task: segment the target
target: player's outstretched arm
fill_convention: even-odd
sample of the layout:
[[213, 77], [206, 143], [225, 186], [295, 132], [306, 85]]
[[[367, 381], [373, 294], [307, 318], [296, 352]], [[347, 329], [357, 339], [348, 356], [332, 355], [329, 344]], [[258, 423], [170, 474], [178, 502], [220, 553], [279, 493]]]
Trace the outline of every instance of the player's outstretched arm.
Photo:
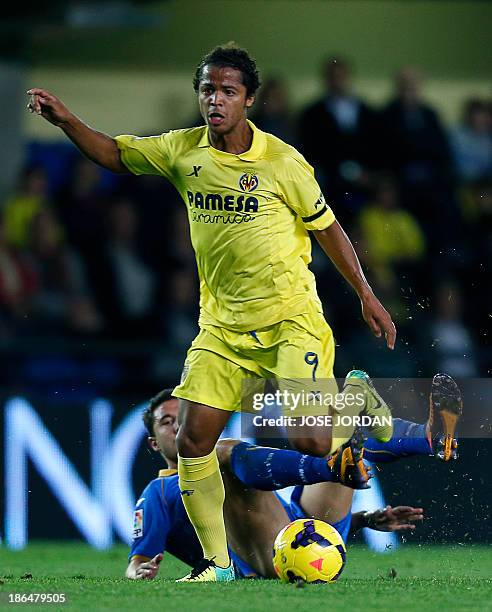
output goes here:
[[374, 294], [363, 273], [360, 263], [350, 240], [338, 222], [334, 221], [329, 227], [323, 230], [315, 230], [314, 233], [321, 247], [347, 281], [354, 289], [361, 300], [362, 312], [364, 319], [376, 337], [380, 337], [384, 334], [388, 348], [394, 349], [396, 337], [396, 328], [389, 314]]
[[142, 560], [142, 558], [137, 556], [132, 558], [125, 572], [125, 577], [132, 580], [150, 580], [156, 578], [163, 557], [162, 553], [159, 553], [150, 560]]
[[375, 530], [388, 532], [410, 530], [416, 529], [416, 522], [423, 521], [423, 509], [406, 506], [397, 506], [395, 507], [387, 506], [372, 512], [364, 511], [352, 514], [351, 531], [355, 532], [360, 529], [368, 527]]
[[48, 121], [61, 129], [88, 158], [105, 168], [116, 173], [125, 173], [129, 171], [121, 160], [119, 150], [115, 140], [111, 137], [89, 127], [71, 112], [56, 96], [41, 88], [32, 88], [26, 92], [30, 97], [28, 108], [30, 112], [41, 116]]

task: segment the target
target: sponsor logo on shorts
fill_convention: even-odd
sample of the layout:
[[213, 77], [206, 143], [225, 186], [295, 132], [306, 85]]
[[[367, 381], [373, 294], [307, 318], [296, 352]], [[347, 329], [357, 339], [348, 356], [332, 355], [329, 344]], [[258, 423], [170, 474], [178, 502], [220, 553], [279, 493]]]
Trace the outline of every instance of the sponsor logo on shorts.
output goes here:
[[143, 509], [139, 509], [134, 512], [133, 529], [133, 538], [135, 539], [139, 538], [143, 536]]
[[181, 496], [190, 496], [194, 494], [194, 490], [182, 490], [181, 492], [180, 490]]

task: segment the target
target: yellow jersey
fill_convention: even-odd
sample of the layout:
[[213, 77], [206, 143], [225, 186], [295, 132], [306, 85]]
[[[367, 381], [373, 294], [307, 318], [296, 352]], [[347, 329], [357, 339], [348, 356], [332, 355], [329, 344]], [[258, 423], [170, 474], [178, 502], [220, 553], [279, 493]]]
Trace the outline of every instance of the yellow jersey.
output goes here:
[[311, 167], [297, 150], [274, 136], [261, 131], [249, 122], [254, 134], [250, 150], [240, 154], [232, 154], [215, 149], [209, 143], [207, 126], [167, 132], [158, 136], [140, 137], [125, 135], [116, 137], [122, 161], [133, 174], [163, 175], [177, 188], [187, 206], [192, 244], [195, 252], [200, 283], [200, 326], [213, 325], [238, 331], [253, 331], [313, 310], [323, 312], [316, 290], [314, 276], [307, 266], [311, 260], [311, 245], [308, 231], [325, 229], [334, 222], [335, 216], [325, 201]]

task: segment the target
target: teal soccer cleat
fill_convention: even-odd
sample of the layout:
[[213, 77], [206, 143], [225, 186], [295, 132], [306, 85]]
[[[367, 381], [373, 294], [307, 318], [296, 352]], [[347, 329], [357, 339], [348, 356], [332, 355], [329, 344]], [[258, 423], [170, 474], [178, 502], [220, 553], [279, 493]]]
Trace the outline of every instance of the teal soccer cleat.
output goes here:
[[213, 559], [204, 559], [197, 564], [188, 575], [180, 579], [176, 580], [176, 582], [221, 582], [232, 581], [236, 579], [234, 568], [232, 561], [227, 568], [221, 568], [216, 565]]
[[345, 379], [344, 392], [350, 387], [354, 387], [354, 393], [359, 392], [362, 390], [365, 396], [365, 404], [359, 416], [369, 416], [373, 420], [372, 424], [366, 427], [369, 436], [374, 438], [380, 442], [386, 442], [390, 440], [393, 434], [393, 430], [391, 410], [378, 393], [375, 388], [369, 375], [365, 372], [361, 370], [352, 370], [347, 375]]

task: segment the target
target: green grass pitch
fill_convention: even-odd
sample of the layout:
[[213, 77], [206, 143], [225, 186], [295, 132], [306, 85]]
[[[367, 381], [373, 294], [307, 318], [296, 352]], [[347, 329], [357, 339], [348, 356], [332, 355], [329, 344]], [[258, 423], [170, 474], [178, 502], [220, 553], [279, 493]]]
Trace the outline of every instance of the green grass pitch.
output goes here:
[[187, 612], [256, 611], [282, 612], [286, 610], [379, 610], [404, 609], [429, 610], [490, 610], [492, 598], [492, 555], [490, 546], [402, 546], [395, 552], [381, 555], [372, 553], [362, 546], [349, 546], [346, 569], [337, 583], [325, 585], [306, 585], [302, 588], [273, 581], [241, 581], [223, 584], [175, 584], [172, 579], [184, 575], [186, 567], [168, 555], [164, 558], [159, 577], [153, 581], [131, 582], [122, 577], [126, 564], [127, 549], [120, 545], [106, 552], [98, 552], [80, 543], [38, 543], [16, 553], [0, 547], [0, 610], [25, 609], [35, 604], [8, 604], [8, 593], [65, 593], [69, 603], [34, 607], [89, 611], [110, 610], [183, 610]]

